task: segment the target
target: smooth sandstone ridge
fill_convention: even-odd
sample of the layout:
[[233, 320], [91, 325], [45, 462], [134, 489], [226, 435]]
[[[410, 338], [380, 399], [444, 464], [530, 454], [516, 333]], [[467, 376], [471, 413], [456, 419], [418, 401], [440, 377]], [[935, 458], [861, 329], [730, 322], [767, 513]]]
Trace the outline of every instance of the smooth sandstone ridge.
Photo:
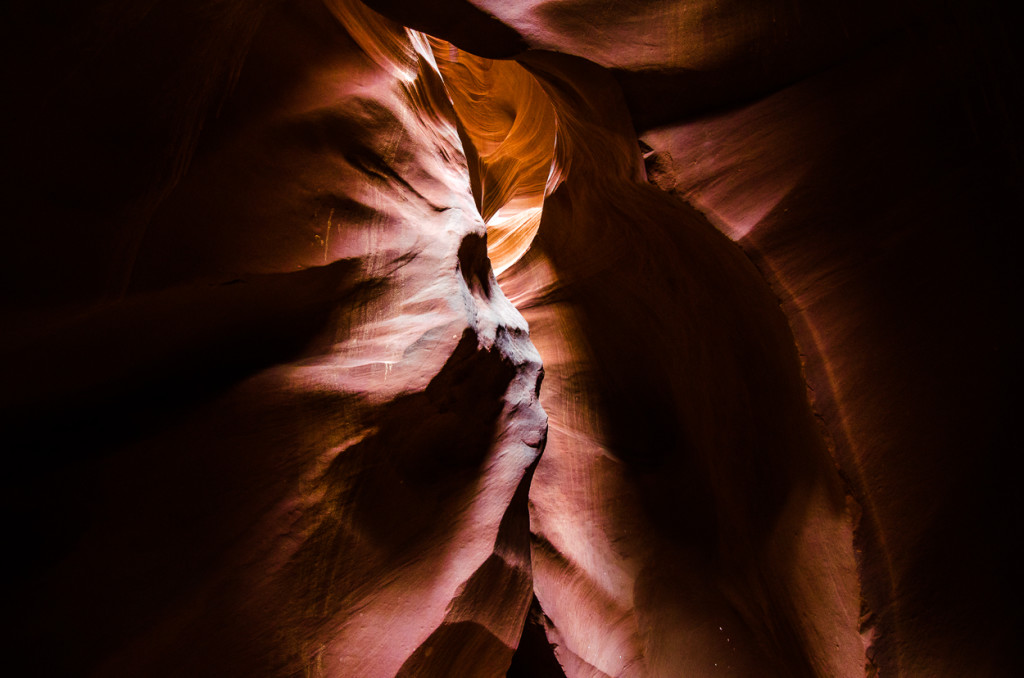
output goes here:
[[1018, 59], [999, 3], [821, 2], [378, 0], [92, 0], [55, 6], [15, 2], [4, 8], [6, 81], [19, 98], [4, 132], [6, 152], [2, 402], [8, 558], [5, 623], [11, 675], [635, 678], [1021, 676], [1014, 549], [1021, 521], [1010, 460], [1019, 331], [1011, 320], [1017, 276], [1012, 237], [1022, 187]]

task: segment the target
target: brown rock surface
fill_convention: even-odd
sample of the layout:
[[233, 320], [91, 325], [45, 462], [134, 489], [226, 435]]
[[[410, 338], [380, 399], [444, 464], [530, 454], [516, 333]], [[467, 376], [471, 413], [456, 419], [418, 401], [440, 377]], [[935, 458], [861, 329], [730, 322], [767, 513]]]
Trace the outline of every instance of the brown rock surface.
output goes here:
[[894, 38], [845, 64], [744, 107], [652, 130], [643, 135], [652, 179], [702, 210], [752, 257], [782, 301], [802, 353], [815, 408], [827, 423], [838, 461], [863, 511], [857, 537], [865, 602], [863, 631], [881, 675], [921, 676], [1013, 675], [1020, 663], [1012, 631], [1016, 594], [1010, 593], [1012, 546], [1021, 525], [1007, 468], [1014, 380], [1021, 366], [1013, 348], [1021, 335], [1009, 318], [1017, 267], [1004, 241], [1018, 210], [1008, 198], [1020, 192], [1019, 136], [1008, 123], [1018, 103], [1013, 90], [997, 87], [1010, 54], [991, 25], [953, 28], [937, 22]]
[[6, 130], [2, 407], [9, 562], [5, 609], [13, 675], [484, 676], [1018, 676], [1014, 551], [1021, 521], [1009, 463], [1019, 332], [1011, 321], [1017, 275], [1012, 240], [1020, 192], [1019, 75], [999, 3], [557, 2], [372, 0], [381, 17], [353, 0], [92, 0], [75, 3], [5, 5], [5, 81], [17, 95]]
[[[527, 492], [547, 426], [537, 398], [541, 366], [522, 319], [495, 285], [451, 107], [426, 41], [352, 3], [305, 2], [272, 7], [253, 38], [234, 92], [207, 122], [185, 173], [144, 208], [119, 201], [103, 214], [133, 228], [135, 255], [127, 263], [112, 252], [92, 265], [128, 266], [125, 290], [112, 300], [98, 290], [61, 287], [44, 316], [7, 325], [4, 415], [11, 464], [4, 495], [26, 578], [12, 593], [21, 675], [182, 676], [186, 675], [491, 676], [506, 671], [532, 598]], [[139, 85], [137, 95], [167, 101], [166, 80]], [[152, 56], [132, 39], [121, 58]], [[204, 9], [195, 5], [161, 9], [174, 16]], [[174, 124], [188, 124], [187, 111], [170, 110]], [[75, 257], [57, 242], [57, 262]]]
[[499, 280], [528, 321], [548, 372], [542, 399], [550, 418], [548, 446], [531, 488], [535, 589], [566, 675], [657, 676], [684, 675], [857, 675], [865, 662], [857, 628], [858, 596], [849, 520], [841, 487], [809, 407], [793, 341], [776, 301], [748, 260], [700, 215], [644, 182], [640, 153], [613, 80], [599, 70], [576, 59], [543, 55], [525, 61], [549, 87], [558, 117], [560, 185], [545, 202], [543, 221], [531, 251]]

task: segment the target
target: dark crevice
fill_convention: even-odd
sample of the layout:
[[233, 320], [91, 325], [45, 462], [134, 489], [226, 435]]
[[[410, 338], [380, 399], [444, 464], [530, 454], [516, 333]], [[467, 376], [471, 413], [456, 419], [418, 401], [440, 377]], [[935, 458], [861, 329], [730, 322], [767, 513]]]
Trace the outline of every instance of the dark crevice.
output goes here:
[[506, 675], [507, 678], [566, 678], [566, 675], [555, 654], [554, 647], [548, 640], [545, 629], [543, 611], [536, 596], [534, 595], [518, 646]]

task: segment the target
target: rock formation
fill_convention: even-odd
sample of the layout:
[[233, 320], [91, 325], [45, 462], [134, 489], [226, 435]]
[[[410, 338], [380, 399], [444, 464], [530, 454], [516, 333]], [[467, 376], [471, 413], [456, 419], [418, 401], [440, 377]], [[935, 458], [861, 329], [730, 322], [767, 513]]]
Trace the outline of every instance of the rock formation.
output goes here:
[[1018, 331], [1010, 320], [1017, 274], [1010, 241], [1021, 183], [1017, 60], [998, 4], [658, 2], [639, 3], [358, 0], [93, 0], [60, 6], [13, 2], [5, 10], [8, 87], [16, 96], [6, 134], [3, 419], [9, 574], [5, 609], [13, 675], [180, 676], [751, 676], [1018, 676], [1013, 545], [1021, 533], [1009, 456]]

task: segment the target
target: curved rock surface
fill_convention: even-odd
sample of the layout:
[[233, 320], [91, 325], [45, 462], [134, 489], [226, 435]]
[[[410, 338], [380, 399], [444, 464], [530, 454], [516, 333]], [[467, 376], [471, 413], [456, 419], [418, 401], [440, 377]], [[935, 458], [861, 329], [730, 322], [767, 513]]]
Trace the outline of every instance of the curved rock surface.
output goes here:
[[498, 275], [523, 256], [530, 247], [540, 224], [544, 200], [551, 188], [556, 136], [556, 113], [540, 84], [519, 64], [509, 61], [496, 61], [474, 56], [448, 43], [434, 39], [434, 52], [463, 133], [462, 141], [470, 159], [469, 172], [481, 215], [487, 223], [488, 256]]
[[[179, 676], [187, 675], [490, 676], [505, 673], [532, 599], [527, 492], [547, 428], [537, 397], [541, 367], [522, 318], [497, 287], [486, 255], [485, 227], [475, 207], [454, 116], [426, 40], [350, 2], [277, 4], [253, 33], [238, 82], [205, 126], [181, 179], [111, 203], [97, 222], [120, 219], [136, 250], [127, 262], [115, 251], [84, 265], [128, 266], [123, 291], [109, 299], [103, 289], [61, 288], [42, 315], [7, 325], [4, 412], [8, 466], [4, 506], [20, 533], [11, 546], [24, 573], [10, 594], [19, 675]], [[172, 151], [190, 117], [192, 89], [164, 93], [167, 80], [138, 85], [137, 94], [171, 106], [169, 127], [159, 130]], [[151, 58], [167, 41], [140, 45], [133, 39], [108, 47], [126, 60]], [[155, 9], [182, 20], [210, 6], [168, 3]], [[148, 15], [129, 29], [164, 36]], [[56, 262], [76, 257], [58, 241]]]
[[560, 185], [545, 202], [543, 221], [531, 251], [499, 280], [527, 319], [548, 371], [542, 400], [550, 417], [549, 443], [531, 488], [535, 588], [558, 657], [568, 676], [775, 675], [857, 675], [863, 668], [863, 649], [857, 630], [858, 596], [849, 517], [842, 489], [809, 406], [792, 337], [776, 301], [750, 262], [698, 213], [645, 183], [640, 153], [613, 80], [593, 66], [572, 58], [543, 55], [523, 59], [546, 85], [558, 113]]
[[15, 2], [4, 6], [6, 82], [21, 96], [4, 133], [8, 161], [2, 389], [10, 575], [6, 617], [18, 675], [515, 676], [1019, 676], [1013, 543], [1021, 536], [1010, 457], [1019, 332], [1011, 321], [1017, 272], [1011, 239], [1021, 187], [1018, 60], [1000, 3], [553, 2], [371, 0], [300, 0], [92, 0], [60, 6]]

